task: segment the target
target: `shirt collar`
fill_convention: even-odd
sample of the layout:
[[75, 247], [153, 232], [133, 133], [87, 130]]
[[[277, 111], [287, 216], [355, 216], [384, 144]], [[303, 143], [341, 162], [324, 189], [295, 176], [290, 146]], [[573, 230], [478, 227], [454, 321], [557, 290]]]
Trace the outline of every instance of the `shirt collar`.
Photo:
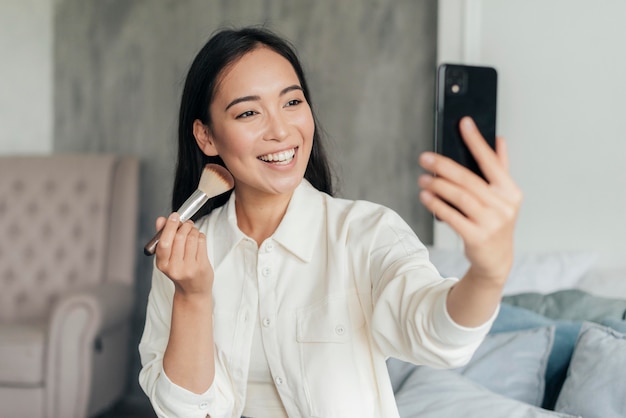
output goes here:
[[[313, 187], [307, 180], [303, 179], [300, 185], [296, 188], [283, 218], [275, 232], [271, 238], [306, 263], [310, 261], [320, 232], [324, 213], [322, 193]], [[238, 228], [235, 207], [236, 189], [217, 215], [216, 230], [216, 244], [219, 243], [214, 250], [218, 264], [242, 240], [247, 238]]]
[[318, 237], [321, 232], [321, 226], [324, 214], [323, 195], [306, 180], [303, 180], [299, 186], [295, 190], [282, 221], [273, 235], [273, 239], [299, 258], [305, 262], [310, 262], [311, 258], [318, 241]]
[[238, 243], [247, 237], [240, 231], [237, 224], [235, 209], [235, 194], [233, 191], [225, 205], [213, 211], [216, 217], [215, 224], [215, 235], [214, 248], [211, 249], [215, 255], [215, 259], [211, 261], [215, 271], [229, 253], [236, 247]]

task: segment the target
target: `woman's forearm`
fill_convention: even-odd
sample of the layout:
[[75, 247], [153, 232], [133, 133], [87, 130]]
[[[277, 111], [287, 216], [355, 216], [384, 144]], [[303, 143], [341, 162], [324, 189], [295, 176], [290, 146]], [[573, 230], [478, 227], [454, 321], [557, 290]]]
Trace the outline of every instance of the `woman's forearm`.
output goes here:
[[481, 325], [488, 321], [493, 315], [501, 300], [502, 292], [505, 282], [505, 277], [501, 281], [489, 280], [485, 280], [479, 277], [475, 277], [471, 267], [461, 281], [455, 284], [448, 294], [447, 301], [447, 309], [450, 316], [457, 324], [467, 327], [476, 327]]
[[163, 369], [172, 382], [194, 393], [200, 394], [206, 392], [213, 383], [215, 372], [213, 328], [213, 310], [212, 295], [204, 296], [194, 295], [189, 297], [175, 291], [174, 293], [169, 341], [163, 357]]

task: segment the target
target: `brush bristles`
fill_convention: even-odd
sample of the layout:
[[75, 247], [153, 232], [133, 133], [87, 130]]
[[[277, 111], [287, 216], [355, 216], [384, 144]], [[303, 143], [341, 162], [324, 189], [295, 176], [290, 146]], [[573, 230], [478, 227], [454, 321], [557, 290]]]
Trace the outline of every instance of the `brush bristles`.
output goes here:
[[234, 180], [230, 172], [223, 166], [216, 164], [206, 164], [204, 168], [197, 188], [211, 198], [226, 192], [234, 187]]

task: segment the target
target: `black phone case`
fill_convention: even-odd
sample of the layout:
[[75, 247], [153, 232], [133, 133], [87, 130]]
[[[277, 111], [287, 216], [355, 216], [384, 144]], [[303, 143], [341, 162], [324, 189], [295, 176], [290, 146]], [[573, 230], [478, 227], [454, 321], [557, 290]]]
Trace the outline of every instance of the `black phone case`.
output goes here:
[[459, 128], [459, 122], [462, 117], [469, 116], [473, 118], [483, 136], [490, 146], [495, 150], [496, 132], [497, 74], [495, 68], [452, 64], [443, 64], [438, 67], [437, 80], [435, 138], [435, 151], [456, 161], [484, 178], [484, 176], [463, 140]]

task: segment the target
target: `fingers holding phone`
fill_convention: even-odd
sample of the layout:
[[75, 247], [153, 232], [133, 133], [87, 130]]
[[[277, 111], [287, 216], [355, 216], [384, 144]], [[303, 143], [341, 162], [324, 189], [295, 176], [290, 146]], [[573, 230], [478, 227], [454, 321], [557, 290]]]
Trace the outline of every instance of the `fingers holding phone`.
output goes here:
[[[464, 243], [465, 254], [470, 262], [473, 273], [483, 280], [492, 280], [502, 283], [508, 274], [513, 261], [513, 238], [515, 226], [522, 199], [522, 192], [509, 175], [506, 164], [506, 151], [503, 147], [496, 152], [486, 145], [478, 132], [475, 138], [467, 138], [471, 148], [476, 148], [476, 157], [480, 167], [488, 178], [487, 180], [450, 158], [434, 153], [423, 153], [419, 160], [423, 168], [432, 173], [421, 176], [418, 182], [422, 188], [420, 195], [421, 202], [441, 221], [446, 223], [460, 236]], [[503, 140], [499, 139], [497, 144], [504, 144]], [[465, 128], [460, 128], [466, 137]]]
[[434, 212], [439, 220], [458, 224], [466, 219], [480, 223], [486, 218], [492, 217], [491, 209], [507, 212], [510, 206], [520, 199], [520, 191], [508, 172], [508, 159], [504, 139], [498, 138], [499, 148], [495, 152], [484, 139], [471, 118], [466, 117], [461, 120], [459, 128], [462, 138], [481, 172], [480, 174], [449, 157], [434, 153], [424, 153], [420, 159], [421, 165], [433, 175], [427, 174], [420, 177], [420, 185], [423, 189], [422, 197], [426, 206]]

